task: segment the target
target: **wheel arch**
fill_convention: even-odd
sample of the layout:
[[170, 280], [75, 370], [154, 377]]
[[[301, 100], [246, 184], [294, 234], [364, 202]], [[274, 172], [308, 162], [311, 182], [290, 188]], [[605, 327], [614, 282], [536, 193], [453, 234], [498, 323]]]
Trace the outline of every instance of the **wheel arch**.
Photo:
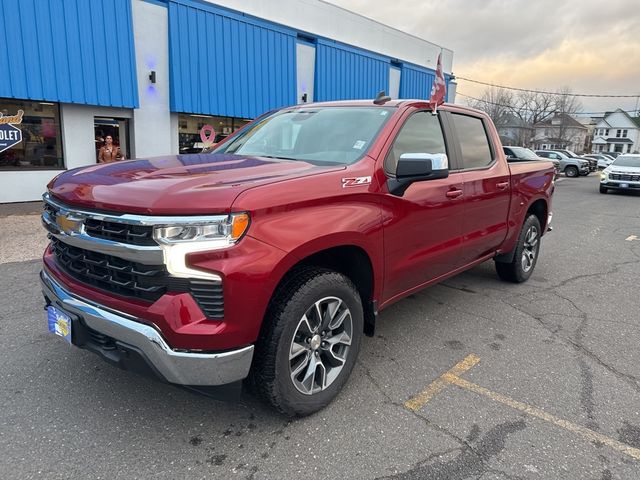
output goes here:
[[376, 290], [379, 286], [379, 279], [381, 274], [372, 260], [372, 256], [366, 247], [361, 244], [350, 242], [344, 242], [322, 248], [310, 249], [304, 246], [291, 253], [283, 261], [284, 265], [279, 266], [280, 274], [271, 296], [272, 299], [296, 270], [306, 267], [313, 267], [331, 270], [343, 274], [353, 282], [357, 289], [363, 305], [364, 321], [364, 333], [370, 336], [374, 333], [377, 311]]
[[[531, 202], [520, 221], [519, 226], [522, 227], [529, 215], [534, 214], [538, 219], [541, 226], [541, 236], [546, 232], [548, 219], [548, 201], [544, 198], [538, 198]], [[517, 245], [516, 243], [511, 250], [507, 252], [501, 253], [495, 256], [494, 260], [499, 263], [510, 263], [513, 259]], [[519, 229], [515, 236], [516, 239], [519, 234], [520, 230]]]

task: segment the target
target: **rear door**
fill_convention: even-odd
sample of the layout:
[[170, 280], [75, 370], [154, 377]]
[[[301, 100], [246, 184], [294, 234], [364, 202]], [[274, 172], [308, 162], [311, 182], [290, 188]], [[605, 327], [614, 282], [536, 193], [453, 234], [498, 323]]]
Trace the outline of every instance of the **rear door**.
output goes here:
[[507, 164], [498, 153], [496, 146], [491, 140], [489, 127], [483, 117], [460, 113], [450, 112], [449, 117], [452, 128], [455, 132], [457, 152], [460, 164], [460, 174], [464, 188], [464, 214], [462, 224], [462, 261], [467, 264], [479, 259], [497, 250], [506, 237], [508, 226], [507, 222], [511, 195], [510, 172]]
[[[463, 187], [462, 174], [456, 172], [455, 168], [448, 178], [413, 183], [401, 197], [387, 193], [382, 196], [384, 235], [385, 275], [384, 298], [388, 300], [411, 289], [452, 271], [459, 266], [461, 239], [461, 225], [463, 213]], [[384, 159], [384, 170], [388, 178], [394, 176], [399, 156], [405, 153], [448, 153], [450, 149], [446, 121], [442, 111], [436, 116], [429, 111], [410, 109], [403, 117], [390, 137]]]

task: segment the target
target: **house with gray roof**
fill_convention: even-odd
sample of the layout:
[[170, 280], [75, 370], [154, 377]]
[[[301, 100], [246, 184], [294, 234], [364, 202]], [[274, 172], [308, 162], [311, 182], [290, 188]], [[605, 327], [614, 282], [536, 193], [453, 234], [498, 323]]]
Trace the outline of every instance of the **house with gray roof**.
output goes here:
[[534, 138], [533, 140], [534, 148], [539, 150], [552, 149], [565, 149], [580, 153], [584, 152], [584, 148], [588, 130], [587, 127], [568, 114], [556, 114], [556, 115], [534, 125]]

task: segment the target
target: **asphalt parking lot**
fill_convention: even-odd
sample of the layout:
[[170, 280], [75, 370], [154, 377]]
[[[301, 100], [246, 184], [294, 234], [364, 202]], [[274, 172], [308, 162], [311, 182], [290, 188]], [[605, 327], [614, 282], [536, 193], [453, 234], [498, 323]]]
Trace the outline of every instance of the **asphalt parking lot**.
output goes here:
[[[490, 479], [640, 479], [640, 333], [638, 275], [640, 260], [640, 195], [599, 194], [595, 176], [559, 181], [554, 199], [554, 232], [543, 239], [541, 257], [531, 281], [517, 286], [499, 281], [490, 262], [396, 304], [381, 314], [375, 337], [365, 339], [358, 363], [345, 390], [327, 409], [311, 417], [289, 421], [250, 398], [241, 403], [226, 403], [115, 369], [89, 353], [71, 347], [48, 333], [37, 278], [42, 237], [36, 216], [1, 217], [3, 258], [0, 270], [0, 478], [195, 478], [282, 479], [297, 478]], [[22, 232], [17, 246], [6, 226]]]

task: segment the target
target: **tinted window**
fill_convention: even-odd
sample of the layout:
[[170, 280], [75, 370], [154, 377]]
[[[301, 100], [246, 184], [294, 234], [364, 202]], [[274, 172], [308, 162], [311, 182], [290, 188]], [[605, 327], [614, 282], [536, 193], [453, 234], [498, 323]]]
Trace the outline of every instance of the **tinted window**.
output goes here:
[[465, 169], [478, 168], [488, 166], [493, 160], [489, 143], [483, 123], [480, 118], [457, 114], [452, 115], [455, 128], [460, 142], [463, 164]]
[[396, 138], [391, 149], [388, 154], [385, 163], [385, 167], [388, 172], [395, 173], [398, 160], [403, 153], [411, 153], [446, 154], [446, 149], [439, 117], [429, 112], [419, 112], [412, 115], [405, 123]]
[[507, 157], [515, 157], [515, 155], [512, 150], [508, 149], [510, 148], [503, 147], [504, 152]]

